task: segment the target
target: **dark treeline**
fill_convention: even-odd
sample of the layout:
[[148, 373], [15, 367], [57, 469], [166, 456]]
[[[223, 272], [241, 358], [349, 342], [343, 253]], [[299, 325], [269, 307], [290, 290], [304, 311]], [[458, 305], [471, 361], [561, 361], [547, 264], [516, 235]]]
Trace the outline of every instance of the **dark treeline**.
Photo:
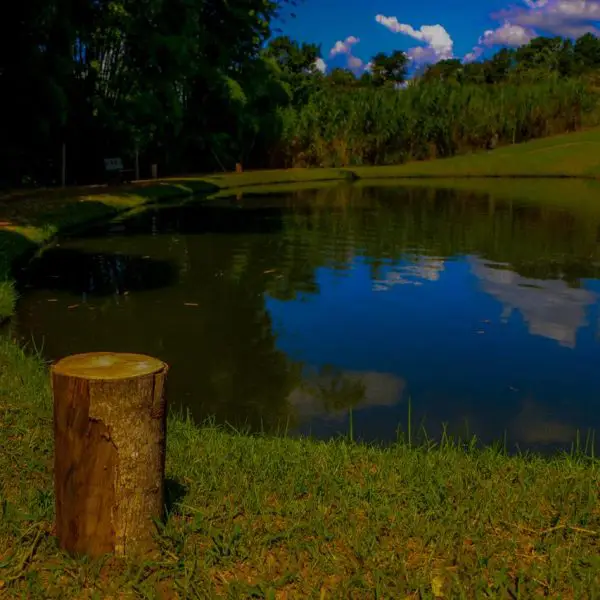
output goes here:
[[149, 175], [149, 164], [157, 163], [161, 175], [233, 169], [237, 161], [246, 167], [335, 166], [358, 164], [384, 164], [442, 156], [568, 131], [597, 122], [595, 74], [600, 72], [600, 41], [589, 33], [574, 41], [557, 38], [537, 38], [517, 50], [502, 50], [488, 60], [465, 64], [457, 60], [443, 60], [407, 81], [408, 59], [402, 51], [375, 55], [369, 71], [358, 77], [348, 70], [336, 69], [325, 75], [316, 68], [320, 47], [274, 36], [273, 21], [291, 0], [151, 0], [30, 0], [15, 4], [0, 22], [0, 92], [4, 101], [0, 127], [0, 186], [56, 185], [61, 179], [63, 146], [65, 147], [67, 183], [91, 183], [104, 179], [103, 158], [121, 157], [129, 168], [138, 152], [142, 178]]

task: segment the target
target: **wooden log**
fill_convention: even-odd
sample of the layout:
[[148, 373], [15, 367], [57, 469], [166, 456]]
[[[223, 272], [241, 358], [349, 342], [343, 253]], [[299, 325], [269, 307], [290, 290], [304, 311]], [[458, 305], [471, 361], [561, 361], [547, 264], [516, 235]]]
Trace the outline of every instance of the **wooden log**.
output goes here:
[[164, 506], [164, 476], [166, 433], [166, 404], [164, 388], [168, 366], [161, 361], [144, 355], [105, 353], [91, 353], [67, 357], [52, 366], [52, 382], [54, 401], [56, 531], [60, 547], [72, 554], [96, 557], [109, 553], [120, 555], [143, 553], [151, 549], [155, 526], [152, 520], [162, 518]]

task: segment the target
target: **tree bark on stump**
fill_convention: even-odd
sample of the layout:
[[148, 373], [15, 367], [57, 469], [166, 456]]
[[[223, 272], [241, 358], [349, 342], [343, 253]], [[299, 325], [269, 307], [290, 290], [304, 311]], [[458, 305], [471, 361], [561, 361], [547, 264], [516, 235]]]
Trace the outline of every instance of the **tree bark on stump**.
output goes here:
[[54, 473], [56, 504], [56, 531], [60, 547], [71, 554], [97, 557], [107, 553], [119, 555], [142, 553], [152, 548], [153, 520], [162, 518], [164, 506], [164, 478], [166, 435], [166, 403], [164, 388], [168, 366], [161, 361], [144, 355], [109, 353], [91, 353], [68, 357], [56, 363], [52, 368], [55, 448]]

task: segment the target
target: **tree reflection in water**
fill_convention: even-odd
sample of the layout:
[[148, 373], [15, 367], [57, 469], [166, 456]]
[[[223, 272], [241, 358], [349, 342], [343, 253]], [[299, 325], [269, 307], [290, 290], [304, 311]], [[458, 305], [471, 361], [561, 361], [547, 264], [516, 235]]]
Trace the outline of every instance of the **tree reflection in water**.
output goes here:
[[[100, 350], [147, 352], [171, 364], [170, 398], [200, 421], [207, 416], [256, 430], [278, 431], [321, 419], [342, 426], [343, 415], [352, 407], [367, 422], [370, 415], [381, 414], [379, 430], [399, 425], [401, 402], [409, 391], [414, 403], [439, 423], [471, 415], [483, 434], [506, 427], [523, 408], [526, 397], [498, 402], [494, 409], [452, 395], [452, 389], [423, 388], [422, 398], [414, 397], [410, 388], [418, 370], [437, 369], [430, 377], [431, 385], [449, 375], [440, 367], [445, 357], [471, 377], [469, 368], [456, 362], [457, 347], [471, 348], [474, 332], [466, 314], [460, 313], [452, 323], [439, 318], [446, 307], [440, 292], [449, 282], [473, 302], [483, 305], [481, 292], [522, 315], [530, 332], [578, 350], [576, 333], [587, 328], [586, 311], [597, 302], [596, 293], [581, 284], [582, 279], [598, 279], [600, 211], [590, 204], [567, 206], [444, 188], [340, 185], [233, 203], [229, 201], [148, 210], [123, 223], [107, 237], [105, 228], [95, 228], [86, 238], [69, 240], [43, 254], [29, 269], [16, 327], [23, 338], [37, 340], [51, 359], [76, 352]], [[294, 339], [278, 319], [291, 307], [312, 304], [320, 298], [318, 313], [310, 313], [300, 336], [311, 344], [294, 353]], [[348, 314], [343, 339], [325, 359], [319, 323], [333, 322]], [[372, 356], [394, 356], [402, 351], [404, 358], [393, 367], [372, 362]], [[353, 281], [355, 295], [337, 296], [338, 282]], [[366, 314], [379, 329], [371, 332], [354, 319]], [[377, 342], [370, 346], [350, 333], [359, 330]], [[441, 342], [451, 329], [454, 342], [446, 348]], [[558, 360], [551, 349], [543, 348], [550, 361]], [[409, 328], [417, 322], [424, 324], [417, 334]], [[595, 378], [586, 370], [582, 376], [595, 385]], [[429, 321], [439, 323], [437, 332], [426, 326]], [[480, 283], [472, 289], [468, 274]], [[369, 276], [364, 285], [361, 279], [364, 268]], [[514, 333], [521, 342], [529, 334]]]

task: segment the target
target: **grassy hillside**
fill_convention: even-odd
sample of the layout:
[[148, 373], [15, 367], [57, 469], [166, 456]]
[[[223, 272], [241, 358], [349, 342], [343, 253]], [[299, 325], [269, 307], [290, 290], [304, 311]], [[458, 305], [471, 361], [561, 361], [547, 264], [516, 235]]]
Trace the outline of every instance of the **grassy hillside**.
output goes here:
[[550, 137], [515, 145], [502, 147], [492, 151], [463, 155], [450, 158], [419, 162], [412, 162], [397, 166], [381, 167], [353, 167], [352, 171], [360, 178], [403, 177], [565, 177], [577, 177], [596, 178], [600, 177], [600, 127], [589, 130]]

